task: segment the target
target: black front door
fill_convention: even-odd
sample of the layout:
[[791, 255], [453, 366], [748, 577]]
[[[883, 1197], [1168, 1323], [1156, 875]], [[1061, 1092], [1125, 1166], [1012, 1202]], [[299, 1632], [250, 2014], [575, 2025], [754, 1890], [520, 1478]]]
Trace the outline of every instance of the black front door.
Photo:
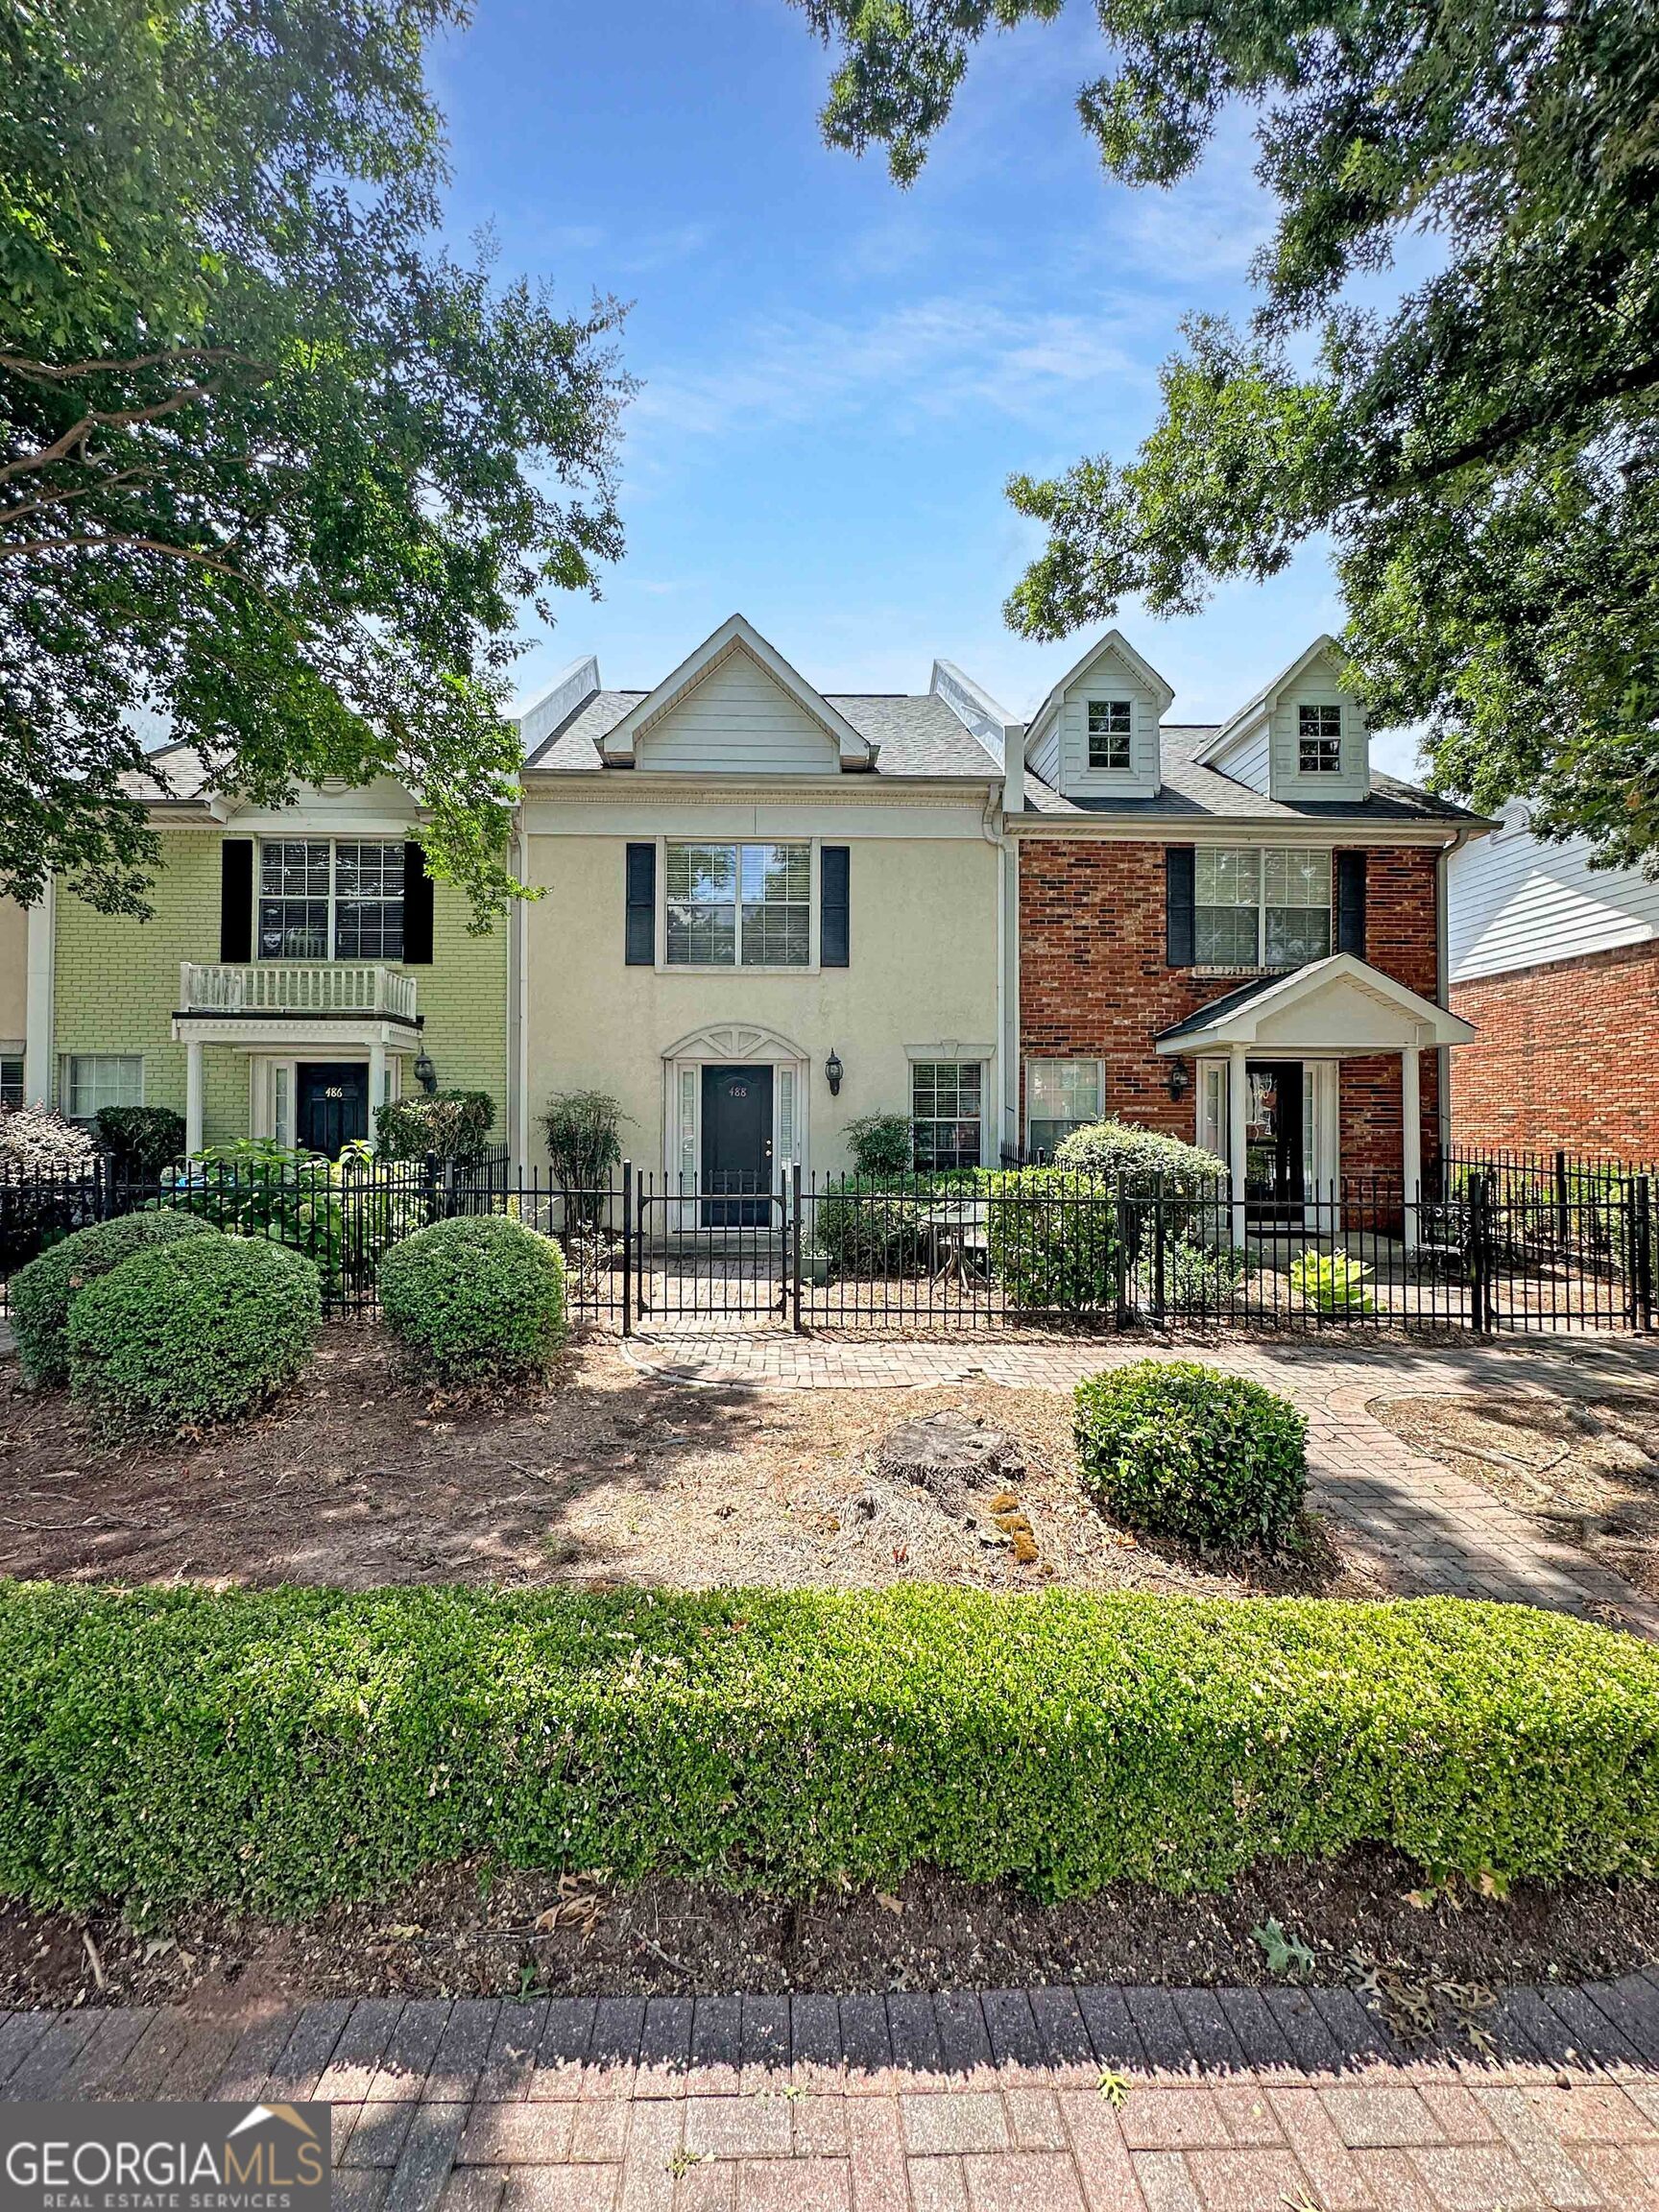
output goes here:
[[770, 1204], [750, 1194], [770, 1192], [772, 1182], [773, 1073], [770, 1067], [708, 1067], [703, 1070], [702, 1117], [702, 1184], [706, 1195], [702, 1220], [710, 1225], [762, 1224], [770, 1219]]
[[298, 1067], [296, 1128], [298, 1147], [335, 1159], [347, 1142], [368, 1136], [368, 1070], [363, 1064], [303, 1063]]
[[1249, 1062], [1247, 1075], [1245, 1196], [1259, 1219], [1286, 1219], [1292, 1208], [1301, 1206], [1305, 1192], [1304, 1130], [1304, 1068], [1300, 1062]]

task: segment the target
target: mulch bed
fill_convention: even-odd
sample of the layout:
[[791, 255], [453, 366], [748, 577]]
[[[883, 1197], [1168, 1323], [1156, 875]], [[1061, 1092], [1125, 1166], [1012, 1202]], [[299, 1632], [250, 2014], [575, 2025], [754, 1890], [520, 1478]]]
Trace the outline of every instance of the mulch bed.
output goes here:
[[[639, 1371], [613, 1339], [595, 1334], [562, 1356], [547, 1385], [488, 1399], [443, 1401], [410, 1379], [377, 1328], [341, 1323], [325, 1329], [314, 1365], [289, 1396], [257, 1418], [172, 1443], [110, 1449], [62, 1392], [29, 1389], [14, 1359], [0, 1360], [0, 1574], [59, 1579], [269, 1584], [285, 1581], [352, 1588], [431, 1581], [517, 1587], [610, 1584], [873, 1587], [914, 1578], [1005, 1591], [1059, 1586], [1236, 1596], [1285, 1591], [1367, 1597], [1375, 1587], [1341, 1556], [1340, 1533], [1310, 1520], [1296, 1554], [1237, 1563], [1141, 1539], [1109, 1525], [1079, 1491], [1066, 1392], [967, 1383], [903, 1390], [786, 1391], [689, 1388]], [[1037, 1559], [1021, 1562], [992, 1505], [1002, 1485], [947, 1503], [920, 1489], [871, 1483], [870, 1459], [878, 1437], [896, 1424], [950, 1406], [1016, 1434], [1027, 1462], [1016, 1490], [1036, 1540]]]
[[1476, 2035], [1494, 1992], [1509, 1982], [1604, 1977], [1659, 1960], [1659, 1884], [1583, 1884], [1562, 1891], [1521, 1884], [1508, 1899], [1419, 1890], [1422, 1875], [1389, 1853], [1367, 1849], [1327, 1864], [1271, 1864], [1250, 1871], [1224, 1893], [1178, 1898], [1122, 1882], [1090, 1899], [1044, 1908], [1010, 1884], [974, 1885], [934, 1872], [915, 1872], [891, 1894], [829, 1895], [796, 1905], [658, 1879], [623, 1891], [595, 1879], [494, 1873], [470, 1863], [438, 1871], [387, 1898], [282, 1925], [210, 1911], [184, 1915], [165, 1930], [132, 1931], [111, 1915], [80, 1918], [0, 1906], [0, 2006], [184, 2003], [190, 2007], [256, 1998], [297, 2002], [336, 1995], [701, 1994], [717, 1992], [1022, 1986], [1046, 1983], [1238, 1984], [1275, 1980], [1254, 1930], [1271, 1920], [1312, 1954], [1311, 1981], [1360, 1987], [1400, 2030]]

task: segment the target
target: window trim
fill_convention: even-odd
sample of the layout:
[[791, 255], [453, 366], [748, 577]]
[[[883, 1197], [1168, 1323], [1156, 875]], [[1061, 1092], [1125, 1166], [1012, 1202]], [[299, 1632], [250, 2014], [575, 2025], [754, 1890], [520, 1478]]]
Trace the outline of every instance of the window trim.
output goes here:
[[988, 1144], [987, 1118], [993, 1095], [993, 1056], [988, 1052], [960, 1048], [949, 1052], [942, 1047], [911, 1048], [907, 1052], [912, 1171], [919, 1174], [968, 1171], [959, 1169], [924, 1168], [916, 1162], [915, 1124], [920, 1120], [937, 1121], [941, 1116], [919, 1117], [915, 1111], [915, 1073], [919, 1066], [974, 1067], [979, 1070], [978, 1158], [974, 1166], [984, 1168]]
[[146, 1054], [141, 1052], [101, 1050], [63, 1053], [60, 1074], [60, 1092], [65, 1118], [89, 1128], [102, 1107], [96, 1104], [86, 1113], [75, 1112], [76, 1071], [78, 1064], [89, 1061], [119, 1061], [135, 1064], [138, 1070], [137, 1098], [107, 1102], [112, 1105], [142, 1106], [145, 1102], [146, 1077]]
[[[21, 1106], [27, 1103], [27, 1055], [22, 1051], [0, 1051], [0, 1105]], [[8, 1066], [15, 1066], [17, 1072], [14, 1088], [16, 1093], [15, 1098], [8, 1098], [5, 1094], [9, 1086], [3, 1072]]]
[[[1342, 701], [1297, 700], [1296, 704], [1297, 717], [1297, 775], [1318, 781], [1345, 774], [1347, 765], [1346, 742], [1347, 733]], [[1337, 718], [1334, 738], [1323, 729], [1310, 735], [1305, 728], [1305, 717], [1311, 715], [1325, 717], [1334, 714]], [[1306, 751], [1310, 745], [1318, 752], [1334, 742], [1336, 750], [1334, 760], [1318, 759], [1310, 767]]]
[[[408, 888], [408, 839], [381, 832], [296, 831], [255, 835], [252, 876], [252, 964], [278, 966], [349, 965], [354, 967], [401, 966], [405, 952], [341, 955], [337, 950], [340, 901], [338, 891], [338, 846], [345, 844], [395, 847], [402, 856], [402, 881], [397, 902], [406, 924]], [[263, 954], [260, 950], [260, 910], [265, 895], [262, 889], [264, 853], [268, 846], [325, 843], [329, 851], [326, 938], [329, 950], [322, 955]]]
[[[1132, 696], [1090, 696], [1085, 697], [1085, 766], [1090, 773], [1119, 775], [1134, 774], [1135, 702]], [[1093, 726], [1093, 717], [1096, 707], [1107, 710], [1108, 714], [1119, 708], [1126, 709], [1126, 727], [1120, 731], [1108, 727], [1098, 733], [1109, 746], [1114, 738], [1122, 737], [1126, 756], [1121, 762], [1095, 759], [1094, 751], [1096, 733]]]
[[[843, 839], [822, 839], [817, 836], [761, 836], [751, 833], [694, 835], [660, 833], [656, 839], [657, 853], [655, 909], [655, 970], [660, 974], [676, 976], [809, 975], [821, 971], [821, 881], [820, 852], [823, 842], [847, 842]], [[667, 856], [670, 846], [732, 846], [740, 852], [744, 846], [805, 846], [808, 854], [809, 883], [807, 897], [809, 959], [804, 964], [741, 964], [741, 859], [738, 864], [734, 957], [733, 963], [669, 963], [667, 940]]]
[[[1314, 853], [1325, 860], [1327, 877], [1327, 952], [1314, 958], [1329, 957], [1336, 937], [1336, 847], [1272, 844], [1206, 844], [1195, 848], [1193, 916], [1193, 971], [1212, 974], [1288, 975], [1310, 962], [1274, 963], [1267, 959], [1267, 859], [1270, 854], [1286, 854], [1301, 858]], [[1197, 861], [1205, 854], [1252, 854], [1257, 858], [1258, 892], [1255, 903], [1257, 947], [1254, 963], [1203, 958], [1199, 949], [1200, 919], [1210, 902], [1198, 897]], [[1320, 906], [1277, 910], [1318, 913]], [[1249, 911], [1242, 905], [1229, 911]]]
[[[1095, 1070], [1096, 1120], [1105, 1114], [1105, 1064], [1103, 1059], [1088, 1055], [1045, 1053], [1026, 1055], [1023, 1068], [1024, 1141], [1027, 1157], [1033, 1150], [1031, 1132], [1034, 1118], [1051, 1119], [1052, 1116], [1034, 1117], [1032, 1110], [1033, 1089], [1032, 1070], [1041, 1066], [1088, 1066]], [[1087, 1121], [1072, 1126], [1088, 1126]]]

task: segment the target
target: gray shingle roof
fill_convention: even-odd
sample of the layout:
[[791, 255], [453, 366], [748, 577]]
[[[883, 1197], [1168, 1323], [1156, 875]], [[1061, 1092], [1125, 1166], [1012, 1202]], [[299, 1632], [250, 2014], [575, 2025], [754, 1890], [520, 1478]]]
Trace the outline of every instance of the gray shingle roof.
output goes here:
[[[883, 778], [972, 778], [989, 781], [1000, 780], [1001, 763], [970, 733], [944, 700], [936, 695], [823, 695], [859, 733], [880, 747], [875, 773]], [[526, 763], [531, 770], [560, 774], [602, 770], [598, 743], [647, 693], [641, 690], [602, 690], [589, 697], [541, 745]]]
[[1163, 824], [1174, 820], [1240, 820], [1311, 824], [1319, 823], [1418, 824], [1436, 822], [1478, 824], [1485, 818], [1382, 773], [1373, 772], [1371, 797], [1359, 802], [1289, 802], [1273, 800], [1215, 769], [1198, 765], [1193, 757], [1221, 726], [1166, 725], [1163, 726], [1163, 787], [1156, 797], [1144, 799], [1067, 799], [1026, 769], [1024, 814], [1071, 817], [1100, 815]]

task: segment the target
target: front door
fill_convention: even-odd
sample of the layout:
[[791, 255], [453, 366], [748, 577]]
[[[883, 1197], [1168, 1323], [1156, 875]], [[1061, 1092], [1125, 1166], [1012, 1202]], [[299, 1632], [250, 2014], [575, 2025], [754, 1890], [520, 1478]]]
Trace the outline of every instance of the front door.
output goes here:
[[368, 1136], [368, 1070], [362, 1063], [301, 1063], [297, 1070], [296, 1099], [296, 1145], [334, 1160], [347, 1143]]
[[1300, 1061], [1249, 1063], [1247, 1069], [1245, 1195], [1255, 1216], [1262, 1220], [1286, 1220], [1305, 1196], [1304, 1069]]
[[702, 1182], [705, 1194], [703, 1220], [708, 1225], [763, 1224], [769, 1220], [772, 1208], [763, 1194], [771, 1191], [773, 1149], [773, 1070], [768, 1066], [741, 1067], [706, 1067], [702, 1073]]

